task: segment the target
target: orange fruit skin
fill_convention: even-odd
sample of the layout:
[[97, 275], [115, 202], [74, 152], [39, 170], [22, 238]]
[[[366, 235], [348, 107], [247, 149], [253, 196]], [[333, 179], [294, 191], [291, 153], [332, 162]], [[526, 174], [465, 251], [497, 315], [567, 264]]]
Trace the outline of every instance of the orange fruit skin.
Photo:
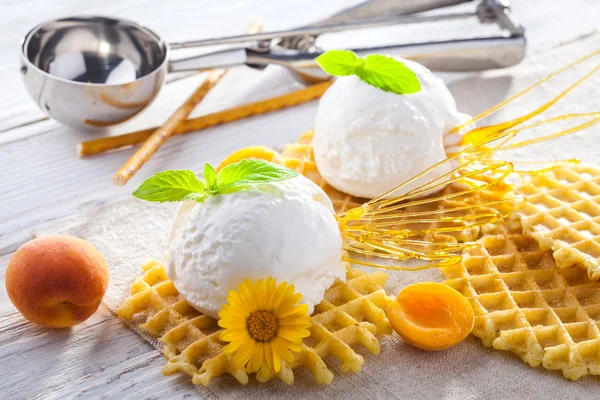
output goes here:
[[399, 294], [396, 300], [387, 307], [387, 315], [393, 328], [407, 343], [424, 350], [443, 350], [458, 344], [466, 338], [473, 328], [474, 320], [473, 308], [467, 298], [454, 289], [440, 283], [426, 282], [407, 286]]
[[10, 259], [7, 267], [5, 284], [9, 298], [21, 314], [29, 320], [44, 327], [61, 328], [70, 327], [84, 321], [96, 312], [108, 287], [109, 271], [102, 255], [93, 245], [79, 238], [61, 235], [38, 237], [23, 245]]
[[285, 161], [281, 155], [276, 151], [264, 146], [248, 146], [250, 147], [243, 148], [231, 154], [218, 166], [216, 170], [217, 172], [226, 166], [231, 164], [236, 163], [244, 159], [252, 158], [261, 159], [272, 162], [276, 164], [285, 165]]

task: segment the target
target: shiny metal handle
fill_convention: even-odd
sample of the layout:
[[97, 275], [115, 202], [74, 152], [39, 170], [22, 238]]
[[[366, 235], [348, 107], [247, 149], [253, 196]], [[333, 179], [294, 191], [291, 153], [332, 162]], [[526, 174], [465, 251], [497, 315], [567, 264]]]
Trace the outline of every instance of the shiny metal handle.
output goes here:
[[[321, 33], [411, 23], [417, 23], [477, 17], [483, 23], [496, 23], [503, 32], [497, 36], [422, 43], [413, 43], [352, 50], [361, 55], [372, 53], [383, 53], [415, 60], [435, 71], [474, 71], [508, 67], [516, 64], [524, 58], [526, 45], [523, 27], [511, 18], [508, 0], [482, 0], [478, 5], [476, 11], [435, 15], [404, 15], [379, 18], [370, 18], [357, 21], [337, 20], [333, 24], [330, 18], [324, 26], [318, 24], [286, 31], [238, 37], [221, 38], [172, 44], [175, 48], [223, 44], [237, 44], [250, 40], [258, 44], [267, 42], [266, 46], [230, 49], [189, 59], [172, 61], [170, 71], [177, 71], [215, 67], [229, 67], [242, 64], [260, 67], [270, 64], [279, 64], [295, 72], [298, 77], [307, 82], [314, 82], [330, 78], [316, 65], [314, 59], [321, 54], [309, 40], [307, 49], [295, 43], [293, 39], [313, 38]], [[418, 4], [422, 7], [439, 8], [442, 3], [448, 6], [466, 2], [462, 0], [408, 0], [406, 4]], [[387, 14], [397, 2], [393, 0], [373, 0], [366, 2], [364, 6], [383, 5]], [[273, 47], [270, 40], [276, 38], [280, 40], [279, 45]]]
[[210, 46], [229, 45], [238, 45], [250, 43], [258, 43], [294, 37], [315, 36], [325, 33], [332, 33], [350, 30], [374, 28], [396, 25], [459, 20], [478, 17], [479, 13], [475, 12], [460, 12], [428, 16], [414, 15], [374, 18], [366, 20], [350, 21], [346, 21], [323, 25], [302, 27], [288, 30], [259, 33], [250, 35], [243, 35], [179, 42], [174, 42], [169, 44], [171, 49], [180, 49]]
[[[475, 71], [508, 67], [518, 63], [525, 57], [526, 41], [524, 35], [512, 35], [508, 36], [500, 36], [453, 40], [448, 41], [406, 44], [377, 47], [365, 49], [352, 49], [358, 54], [363, 56], [372, 53], [388, 54], [414, 60], [435, 71], [455, 72], [460, 71]], [[320, 53], [308, 54], [304, 53], [294, 54], [290, 52], [273, 52], [264, 54], [257, 52], [248, 52], [247, 64], [264, 65], [271, 63], [279, 64], [297, 71], [303, 71], [312, 75], [326, 77], [314, 60]]]
[[449, 72], [476, 71], [509, 67], [518, 64], [525, 57], [526, 41], [524, 35], [512, 35], [510, 36], [500, 36], [447, 41], [443, 42], [432, 42], [420, 44], [410, 44], [386, 47], [380, 47], [375, 49], [355, 50], [358, 54], [381, 53], [399, 56], [416, 61], [434, 71]]
[[440, 8], [453, 6], [474, 1], [475, 0], [367, 0], [360, 4], [348, 9], [343, 10], [324, 19], [311, 24], [308, 26], [317, 26], [357, 20], [362, 20], [394, 15], [408, 15], [432, 10]]
[[[382, 4], [401, 4], [394, 8], [389, 5], [379, 9], [374, 9], [377, 13], [369, 13], [369, 18], [355, 20], [350, 18], [354, 16], [353, 9], [347, 10], [338, 15], [344, 17], [339, 19], [333, 17], [307, 26], [281, 31], [267, 32], [250, 35], [243, 35], [170, 43], [170, 49], [178, 49], [220, 45], [240, 45], [252, 43], [256, 45], [270, 45], [271, 40], [278, 40], [311, 36], [315, 37], [324, 33], [332, 33], [350, 30], [383, 27], [387, 26], [466, 19], [476, 17], [483, 23], [497, 23], [500, 28], [512, 34], [520, 34], [524, 32], [523, 28], [512, 20], [510, 16], [510, 8], [507, 0], [482, 0], [478, 5], [475, 11], [427, 15], [412, 15], [417, 12], [469, 2], [473, 0], [447, 0], [407, 1], [413, 7], [409, 9], [403, 1], [391, 0], [372, 0], [365, 3], [364, 7]], [[396, 8], [404, 11], [398, 14], [393, 12]]]
[[168, 72], [201, 71], [216, 68], [228, 68], [246, 64], [248, 59], [248, 49], [244, 48], [234, 48], [225, 50], [212, 52], [211, 53], [177, 59], [170, 59], [168, 65]]
[[[524, 35], [516, 34], [515, 35], [486, 37], [436, 42], [405, 44], [364, 49], [352, 49], [361, 56], [372, 53], [388, 54], [414, 60], [433, 70], [442, 72], [475, 71], [508, 67], [518, 63], [525, 57], [526, 41]], [[312, 83], [331, 78], [319, 68], [314, 60], [322, 52], [308, 53], [302, 53], [281, 49], [265, 53], [249, 49], [232, 49], [197, 57], [180, 60], [172, 60], [170, 67], [170, 71], [200, 70], [215, 67], [228, 67], [245, 64], [261, 67], [271, 64], [281, 65], [291, 70], [303, 80]]]

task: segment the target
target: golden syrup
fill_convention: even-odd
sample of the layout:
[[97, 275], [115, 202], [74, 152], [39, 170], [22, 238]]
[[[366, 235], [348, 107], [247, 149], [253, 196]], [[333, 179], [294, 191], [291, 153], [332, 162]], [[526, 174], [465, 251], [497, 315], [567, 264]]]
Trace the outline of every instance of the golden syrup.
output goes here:
[[[503, 132], [521, 123], [526, 121], [548, 109], [572, 90], [586, 80], [600, 69], [600, 64], [591, 71], [578, 80], [572, 85], [551, 100], [535, 110], [520, 117], [502, 123], [476, 128], [472, 130], [463, 136], [463, 144], [480, 142], [494, 136], [498, 133]], [[545, 77], [536, 83], [512, 96], [489, 109], [479, 114], [466, 122], [455, 127], [450, 134], [455, 134], [465, 127], [493, 114], [515, 100], [521, 97], [532, 90], [559, 75], [588, 60], [600, 54], [600, 50], [597, 50]]]
[[[493, 163], [481, 162], [514, 136], [514, 132], [507, 132], [495, 138], [472, 146], [442, 161], [384, 195], [338, 216], [342, 233], [345, 239], [344, 248], [352, 253], [383, 259], [385, 263], [347, 256], [347, 260], [358, 264], [390, 270], [415, 270], [452, 265], [461, 261], [460, 252], [477, 244], [472, 242], [460, 243], [449, 241], [432, 241], [424, 237], [431, 234], [446, 234], [483, 226], [497, 221], [513, 212], [523, 204], [524, 198], [506, 196], [514, 188], [504, 183], [505, 178], [513, 172], [513, 165], [509, 162], [498, 160]], [[451, 164], [450, 171], [427, 183], [402, 195], [388, 199], [386, 197], [438, 168], [443, 168]], [[421, 261], [416, 265], [389, 265], [389, 260], [404, 261], [413, 259]], [[435, 192], [452, 184], [453, 191], [441, 194]], [[488, 198], [468, 203], [483, 192], [487, 192]]]
[[[536, 109], [521, 116], [504, 122], [473, 129], [464, 135], [459, 145], [467, 148], [452, 154], [446, 159], [377, 198], [359, 207], [339, 215], [340, 228], [345, 239], [344, 248], [352, 253], [386, 260], [386, 264], [344, 255], [346, 261], [376, 268], [391, 270], [417, 270], [454, 265], [462, 260], [461, 251], [478, 245], [474, 242], [432, 241], [423, 236], [431, 234], [445, 234], [485, 225], [506, 217], [524, 205], [526, 201], [522, 196], [509, 196], [515, 189], [504, 181], [511, 173], [532, 174], [542, 173], [564, 165], [576, 163], [576, 160], [510, 162], [502, 160], [498, 153], [542, 142], [576, 132], [591, 126], [600, 120], [600, 112], [561, 115], [520, 127], [518, 126], [549, 109], [600, 69], [598, 65], [593, 69], [557, 95]], [[490, 115], [556, 76], [599, 54], [599, 50], [568, 65], [461, 125], [457, 126], [450, 134], [455, 134], [465, 127]], [[586, 118], [586, 121], [573, 127], [532, 139], [508, 143], [520, 132], [556, 122]], [[388, 197], [429, 173], [451, 163], [451, 171], [400, 196]], [[457, 191], [440, 195], [430, 195], [449, 185], [457, 186]], [[390, 261], [420, 260], [416, 265], [389, 265]], [[482, 201], [476, 196], [491, 197], [491, 200]], [[424, 207], [423, 211], [408, 211], [416, 207]]]

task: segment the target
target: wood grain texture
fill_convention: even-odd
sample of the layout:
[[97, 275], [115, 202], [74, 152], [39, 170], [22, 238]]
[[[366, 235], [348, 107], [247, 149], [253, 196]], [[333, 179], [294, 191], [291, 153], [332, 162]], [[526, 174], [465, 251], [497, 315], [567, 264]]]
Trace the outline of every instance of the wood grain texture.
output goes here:
[[[185, 376], [166, 377], [161, 374], [162, 356], [103, 308], [89, 320], [71, 330], [53, 331], [35, 327], [20, 316], [6, 297], [4, 273], [8, 259], [18, 246], [30, 237], [32, 228], [77, 212], [90, 204], [112, 201], [129, 195], [130, 190], [114, 187], [110, 176], [131, 154], [130, 150], [82, 159], [77, 158], [75, 143], [92, 137], [73, 131], [45, 118], [28, 96], [20, 80], [18, 62], [19, 39], [35, 24], [47, 19], [76, 14], [97, 14], [114, 15], [142, 22], [172, 41], [239, 33], [253, 19], [264, 19], [266, 30], [281, 29], [302, 24], [326, 15], [353, 0], [295, 0], [277, 1], [261, 0], [187, 1], [139, 0], [135, 1], [81, 0], [23, 0], [0, 3], [0, 75], [0, 178], [2, 190], [0, 198], [0, 399], [141, 398], [173, 398], [198, 397], [198, 393]], [[278, 145], [291, 141], [302, 131], [311, 128], [316, 106], [314, 102], [293, 108], [169, 140], [147, 164], [144, 171], [132, 179], [129, 186], [134, 187], [152, 172], [165, 169], [196, 168], [206, 162], [216, 163], [234, 149], [251, 144]], [[540, 0], [513, 0], [515, 16], [527, 27], [530, 53], [541, 50], [596, 29], [600, 14], [597, 0], [548, 1]], [[204, 79], [204, 74], [195, 74], [167, 84], [149, 109], [114, 132], [120, 133], [157, 125], [165, 121]], [[432, 30], [430, 24], [416, 27], [387, 29], [372, 35], [342, 35], [335, 40], [359, 46], [384, 38], [389, 41], [424, 40], [439, 36], [439, 29]], [[468, 21], [448, 24], [445, 35], [454, 36], [486, 29]], [[323, 38], [323, 44], [334, 46], [333, 38]]]
[[[320, 98], [333, 82], [328, 81], [313, 85], [278, 96], [268, 98], [264, 100], [249, 103], [213, 113], [203, 115], [199, 117], [188, 119], [180, 124], [173, 132], [172, 136], [198, 131], [208, 128], [275, 111], [294, 106]], [[133, 132], [120, 135], [109, 136], [98, 139], [78, 143], [78, 153], [80, 157], [93, 155], [128, 146], [138, 145], [146, 140], [152, 135], [156, 128], [151, 128]]]

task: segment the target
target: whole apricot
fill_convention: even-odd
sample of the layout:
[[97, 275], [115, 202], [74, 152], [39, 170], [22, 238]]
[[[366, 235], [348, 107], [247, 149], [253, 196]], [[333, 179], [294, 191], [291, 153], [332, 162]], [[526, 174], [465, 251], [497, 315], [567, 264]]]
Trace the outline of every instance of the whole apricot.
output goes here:
[[6, 272], [6, 288], [10, 300], [24, 317], [41, 326], [56, 328], [70, 327], [84, 321], [96, 312], [108, 287], [109, 273], [106, 263], [101, 253], [91, 244], [76, 237], [60, 235], [38, 237], [18, 249], [9, 261]]

